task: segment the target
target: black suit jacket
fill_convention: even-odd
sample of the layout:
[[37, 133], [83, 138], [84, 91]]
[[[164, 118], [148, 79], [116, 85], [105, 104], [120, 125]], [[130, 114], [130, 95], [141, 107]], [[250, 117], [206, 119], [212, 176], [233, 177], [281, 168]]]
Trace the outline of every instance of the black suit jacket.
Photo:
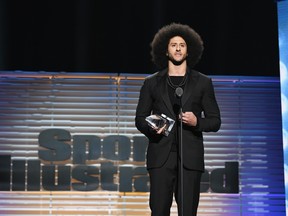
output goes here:
[[[183, 163], [186, 168], [197, 170], [204, 171], [204, 156], [203, 137], [202, 132], [215, 132], [219, 130], [221, 124], [220, 111], [215, 97], [212, 79], [197, 71], [187, 69], [187, 79], [182, 97], [182, 106], [183, 112], [191, 111], [196, 115], [198, 124], [195, 126], [190, 126], [183, 124]], [[168, 94], [167, 77], [167, 68], [154, 74], [146, 78], [141, 89], [138, 103], [136, 111], [135, 124], [138, 130], [142, 133], [149, 139], [149, 143], [147, 151], [147, 169], [161, 167], [165, 162], [169, 154], [173, 142], [175, 138], [176, 128], [175, 124], [171, 132], [167, 137], [157, 134], [150, 128], [145, 120], [146, 117], [152, 114], [165, 114], [169, 117], [175, 120], [177, 118], [174, 113]]]

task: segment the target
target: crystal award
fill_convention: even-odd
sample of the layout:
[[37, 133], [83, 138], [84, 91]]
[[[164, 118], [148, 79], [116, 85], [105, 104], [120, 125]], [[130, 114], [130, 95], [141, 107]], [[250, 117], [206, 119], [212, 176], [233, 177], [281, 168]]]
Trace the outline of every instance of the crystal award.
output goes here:
[[153, 128], [153, 129], [157, 129], [161, 128], [165, 126], [164, 131], [163, 129], [163, 134], [166, 136], [168, 136], [174, 125], [175, 121], [164, 114], [159, 115], [157, 114], [153, 114], [149, 116], [144, 119], [148, 122], [149, 126]]

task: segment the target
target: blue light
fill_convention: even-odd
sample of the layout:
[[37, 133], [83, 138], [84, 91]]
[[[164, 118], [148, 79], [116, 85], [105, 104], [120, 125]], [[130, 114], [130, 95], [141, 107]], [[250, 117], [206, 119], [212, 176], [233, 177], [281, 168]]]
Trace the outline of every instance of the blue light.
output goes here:
[[287, 69], [288, 63], [288, 13], [287, 15], [288, 7], [288, 1], [282, 1], [278, 3], [278, 17], [279, 39], [280, 69], [281, 91], [281, 97], [282, 117], [283, 139], [284, 162], [285, 181], [286, 203], [286, 215], [288, 215], [288, 73]]

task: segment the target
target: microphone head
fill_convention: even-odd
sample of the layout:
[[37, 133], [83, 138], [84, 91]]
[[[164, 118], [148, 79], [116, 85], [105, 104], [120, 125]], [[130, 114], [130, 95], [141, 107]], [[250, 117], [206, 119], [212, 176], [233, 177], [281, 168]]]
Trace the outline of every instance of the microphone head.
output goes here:
[[183, 89], [181, 87], [177, 87], [175, 91], [176, 96], [180, 98], [181, 98], [183, 93]]

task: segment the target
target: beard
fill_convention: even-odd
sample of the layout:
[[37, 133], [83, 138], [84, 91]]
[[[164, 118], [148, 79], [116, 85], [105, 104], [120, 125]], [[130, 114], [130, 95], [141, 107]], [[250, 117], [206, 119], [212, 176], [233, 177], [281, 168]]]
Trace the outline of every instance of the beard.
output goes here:
[[178, 60], [174, 59], [168, 52], [168, 58], [174, 65], [179, 66], [180, 65], [186, 60], [187, 56], [187, 55], [180, 60]]

